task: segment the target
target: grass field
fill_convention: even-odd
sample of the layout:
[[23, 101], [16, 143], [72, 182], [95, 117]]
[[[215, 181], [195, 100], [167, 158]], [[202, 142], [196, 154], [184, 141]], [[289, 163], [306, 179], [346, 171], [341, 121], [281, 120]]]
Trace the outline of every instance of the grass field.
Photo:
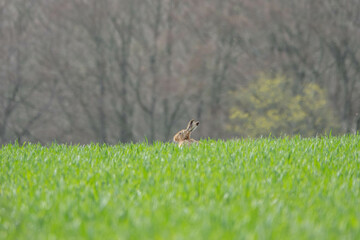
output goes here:
[[145, 143], [110, 146], [102, 145], [71, 146], [54, 144], [46, 147], [39, 145], [6, 145], [0, 149], [0, 239], [192, 239], [360, 239], [360, 136], [317, 138], [270, 138], [223, 141], [203, 140], [198, 146], [181, 148], [169, 143], [156, 143], [152, 145]]

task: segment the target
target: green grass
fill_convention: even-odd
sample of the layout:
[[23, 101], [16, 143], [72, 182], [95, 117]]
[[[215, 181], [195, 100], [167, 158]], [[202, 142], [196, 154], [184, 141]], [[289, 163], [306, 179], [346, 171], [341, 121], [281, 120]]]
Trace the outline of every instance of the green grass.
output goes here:
[[360, 239], [360, 136], [317, 138], [270, 138], [224, 141], [202, 141], [198, 146], [179, 148], [173, 144], [157, 143], [150, 145], [145, 143], [110, 146], [104, 145], [70, 146], [53, 144], [47, 147], [29, 144], [23, 146], [13, 145], [3, 146], [0, 151], [0, 239], [194, 239]]

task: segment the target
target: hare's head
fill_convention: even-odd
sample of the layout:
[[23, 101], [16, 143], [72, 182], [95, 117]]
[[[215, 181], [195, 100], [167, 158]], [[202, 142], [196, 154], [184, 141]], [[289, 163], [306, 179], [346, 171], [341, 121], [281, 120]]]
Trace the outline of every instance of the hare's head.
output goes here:
[[190, 134], [196, 129], [199, 124], [199, 121], [196, 121], [192, 119], [193, 120], [190, 120], [187, 126], [187, 128], [180, 131], [174, 136], [173, 141], [175, 142], [179, 142], [187, 140], [190, 140]]

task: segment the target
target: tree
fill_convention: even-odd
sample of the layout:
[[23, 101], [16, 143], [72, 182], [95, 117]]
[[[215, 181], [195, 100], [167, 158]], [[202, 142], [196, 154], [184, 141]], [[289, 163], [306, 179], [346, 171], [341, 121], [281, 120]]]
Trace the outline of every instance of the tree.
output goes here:
[[231, 93], [235, 101], [235, 103], [230, 110], [230, 122], [227, 127], [227, 129], [243, 136], [247, 136], [256, 137], [270, 134], [274, 136], [279, 136], [283, 134], [300, 134], [304, 136], [313, 136], [331, 131], [332, 130], [337, 131], [337, 123], [335, 119], [334, 113], [327, 103], [325, 91], [320, 88], [317, 84], [313, 83], [305, 84], [300, 93], [293, 93], [294, 81], [279, 75], [273, 78], [268, 78], [263, 74], [258, 80], [241, 89]]
[[341, 125], [344, 132], [350, 133], [354, 117], [359, 110], [359, 93], [360, 82], [358, 81], [360, 72], [359, 38], [359, 22], [358, 18], [360, 11], [356, 0], [345, 1], [333, 0], [322, 2], [307, 0], [292, 1], [280, 0], [271, 0], [268, 9], [264, 10], [264, 26], [268, 29], [269, 48], [274, 60], [272, 65], [273, 69], [281, 71], [291, 75], [299, 86], [307, 82], [315, 82], [328, 91], [329, 98], [341, 117]]
[[0, 100], [0, 143], [4, 143], [15, 140], [22, 142], [25, 138], [29, 139], [40, 140], [34, 132], [39, 129], [41, 124], [45, 121], [45, 117], [49, 112], [54, 96], [55, 85], [50, 81], [46, 81], [43, 75], [39, 72], [37, 59], [38, 55], [36, 44], [31, 37], [36, 31], [36, 8], [39, 3], [35, 1], [24, 4], [22, 1], [7, 1], [0, 5], [0, 16], [1, 20], [0, 33], [1, 48], [0, 64], [1, 72], [0, 77], [1, 81]]

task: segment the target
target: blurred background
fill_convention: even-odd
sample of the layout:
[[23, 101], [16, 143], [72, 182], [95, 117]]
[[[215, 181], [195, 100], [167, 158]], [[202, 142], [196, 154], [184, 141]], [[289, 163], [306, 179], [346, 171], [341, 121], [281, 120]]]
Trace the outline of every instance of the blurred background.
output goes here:
[[352, 133], [359, 129], [360, 93], [360, 3], [356, 0], [174, 0], [0, 0], [0, 144], [16, 141], [75, 143], [101, 142], [105, 143], [134, 142], [147, 138], [149, 142], [157, 140], [168, 141], [193, 118], [201, 122], [193, 138], [220, 138], [274, 136], [299, 134], [306, 136]]

